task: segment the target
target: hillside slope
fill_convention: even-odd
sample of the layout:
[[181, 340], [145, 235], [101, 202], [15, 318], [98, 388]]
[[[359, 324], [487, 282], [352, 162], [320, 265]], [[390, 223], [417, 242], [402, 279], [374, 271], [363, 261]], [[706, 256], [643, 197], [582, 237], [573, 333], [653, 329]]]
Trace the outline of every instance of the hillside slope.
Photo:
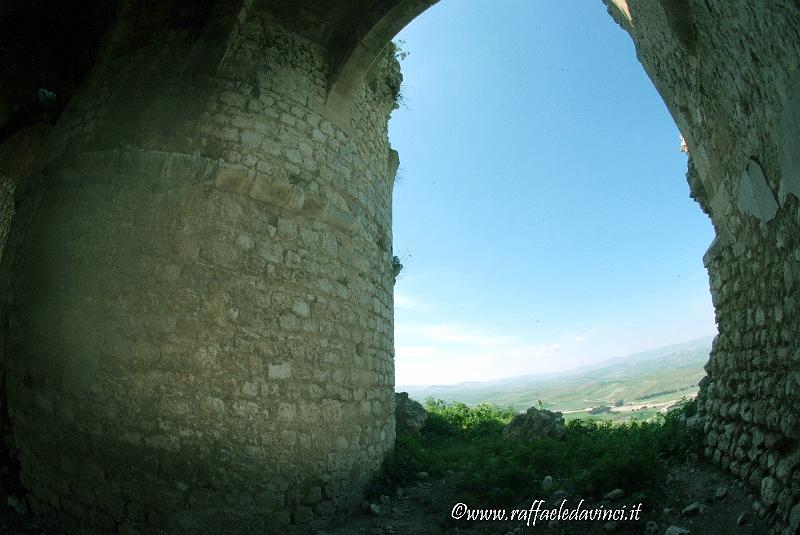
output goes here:
[[547, 376], [524, 376], [489, 382], [462, 383], [454, 385], [409, 386], [400, 388], [409, 392], [410, 396], [420, 401], [430, 397], [447, 401], [459, 401], [470, 405], [482, 402], [523, 410], [541, 401], [547, 409], [563, 411], [582, 411], [588, 408], [613, 404], [622, 400], [629, 409], [645, 405], [663, 404], [683, 396], [696, 395], [698, 381], [706, 374], [702, 367], [708, 360], [712, 338], [706, 337], [701, 339], [648, 351], [604, 362], [590, 369]]

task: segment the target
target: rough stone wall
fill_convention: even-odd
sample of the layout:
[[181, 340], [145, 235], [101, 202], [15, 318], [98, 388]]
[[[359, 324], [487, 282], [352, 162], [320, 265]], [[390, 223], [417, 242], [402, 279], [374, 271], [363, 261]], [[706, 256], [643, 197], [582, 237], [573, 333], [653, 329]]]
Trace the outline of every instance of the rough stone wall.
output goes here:
[[92, 75], [59, 120], [40, 171], [21, 188], [19, 210], [1, 270], [3, 328], [1, 349], [8, 376], [8, 404], [24, 482], [33, 511], [74, 531], [257, 533], [301, 530], [340, 509], [353, 507], [394, 439], [392, 319], [391, 192], [394, 171], [385, 130], [393, 96], [386, 74], [395, 70], [392, 56], [380, 61], [374, 79], [365, 81], [353, 108], [352, 127], [343, 130], [324, 116], [327, 52], [277, 25], [266, 12], [253, 8], [234, 13], [221, 45], [216, 33], [164, 22], [150, 10], [124, 14]]
[[709, 275], [719, 331], [701, 388], [699, 408], [705, 418], [706, 454], [753, 487], [756, 508], [786, 533], [793, 533], [800, 523], [800, 348], [798, 336], [800, 317], [796, 295], [800, 282], [800, 52], [800, 9], [795, 1], [735, 2], [724, 0], [612, 2], [610, 11], [633, 36], [639, 57], [671, 111], [687, 143], [691, 157], [688, 177], [693, 195], [713, 221], [718, 235], [704, 259]]
[[0, 261], [2, 261], [3, 254], [15, 211], [14, 206], [14, 185], [4, 175], [0, 174]]

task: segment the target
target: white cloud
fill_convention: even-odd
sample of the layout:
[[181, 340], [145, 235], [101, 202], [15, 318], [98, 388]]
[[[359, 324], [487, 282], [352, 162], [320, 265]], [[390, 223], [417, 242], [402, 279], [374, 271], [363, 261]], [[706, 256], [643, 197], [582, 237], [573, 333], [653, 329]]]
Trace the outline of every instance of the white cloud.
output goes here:
[[514, 342], [514, 338], [494, 333], [476, 326], [469, 326], [450, 323], [414, 323], [406, 321], [398, 320], [395, 326], [396, 339], [407, 342], [412, 340], [416, 343], [431, 344], [439, 346], [444, 344], [448, 345], [491, 346], [507, 345]]
[[689, 276], [681, 277], [679, 284], [680, 287], [694, 286], [701, 283], [704, 287], [709, 285], [708, 273], [705, 268], [704, 268], [687, 275]]
[[555, 341], [539, 344], [532, 344], [527, 340], [495, 333], [485, 329], [455, 324], [416, 324], [398, 323], [396, 331], [398, 342], [395, 352], [396, 358], [396, 381], [397, 385], [420, 384], [447, 384], [465, 381], [490, 380], [525, 374], [552, 372], [563, 365], [563, 359], [554, 358], [562, 349], [561, 344]]
[[472, 329], [460, 326], [450, 325], [428, 325], [419, 327], [418, 333], [423, 336], [432, 340], [443, 342], [487, 346], [494, 346], [508, 343], [510, 338], [480, 331], [476, 329]]
[[530, 347], [524, 348], [522, 350], [518, 350], [521, 357], [531, 357], [540, 358], [552, 356], [561, 349], [561, 345], [558, 343], [550, 343], [548, 344], [541, 344]]
[[[396, 353], [396, 383], [400, 385], [421, 384], [449, 384], [466, 381], [486, 381], [522, 375], [558, 372], [581, 367], [607, 359], [701, 336], [713, 328], [713, 308], [704, 301], [699, 300], [694, 307], [690, 302], [683, 307], [687, 314], [683, 322], [669, 330], [654, 327], [666, 323], [660, 316], [642, 318], [636, 323], [615, 318], [596, 319], [564, 330], [544, 334], [533, 331], [504, 332], [484, 324], [426, 321], [415, 311], [413, 319], [400, 319], [395, 325]], [[659, 314], [673, 313], [664, 310]]]
[[411, 345], [400, 345], [395, 348], [395, 357], [409, 360], [414, 359], [425, 359], [437, 356], [437, 349], [431, 346]]
[[396, 308], [407, 309], [418, 309], [423, 308], [422, 304], [417, 300], [409, 295], [401, 292], [394, 292], [394, 305]]

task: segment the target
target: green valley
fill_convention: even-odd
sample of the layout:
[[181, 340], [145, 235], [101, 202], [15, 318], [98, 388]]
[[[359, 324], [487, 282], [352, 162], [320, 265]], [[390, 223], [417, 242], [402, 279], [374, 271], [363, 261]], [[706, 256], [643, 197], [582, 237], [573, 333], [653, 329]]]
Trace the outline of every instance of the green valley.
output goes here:
[[[474, 382], [451, 385], [403, 386], [397, 389], [407, 391], [411, 397], [421, 402], [429, 398], [451, 402], [456, 401], [472, 405], [487, 403], [520, 411], [532, 406], [563, 412], [566, 419], [584, 418], [610, 419], [616, 421], [647, 419], [670, 406], [683, 397], [694, 397], [698, 390], [698, 382], [705, 374], [703, 367], [707, 361], [713, 338], [707, 337], [602, 362], [590, 368], [543, 376], [523, 376], [488, 382]], [[596, 414], [589, 414], [589, 409], [595, 409]]]

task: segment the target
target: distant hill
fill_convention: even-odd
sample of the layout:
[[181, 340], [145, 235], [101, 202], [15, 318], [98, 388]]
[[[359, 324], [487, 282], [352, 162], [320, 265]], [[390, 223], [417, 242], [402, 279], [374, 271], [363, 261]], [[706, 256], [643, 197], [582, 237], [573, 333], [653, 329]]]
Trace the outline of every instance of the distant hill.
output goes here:
[[520, 411], [535, 405], [541, 400], [548, 409], [569, 412], [581, 412], [583, 417], [587, 408], [618, 404], [624, 407], [615, 410], [629, 413], [642, 405], [653, 406], [666, 405], [684, 396], [692, 397], [696, 394], [698, 381], [706, 374], [702, 366], [707, 362], [713, 336], [668, 346], [602, 362], [591, 367], [558, 374], [522, 376], [487, 382], [474, 382], [447, 385], [405, 386], [398, 389], [407, 391], [412, 398], [422, 401], [429, 397], [450, 401], [459, 401], [470, 405], [484, 402], [502, 406], [511, 406]]

